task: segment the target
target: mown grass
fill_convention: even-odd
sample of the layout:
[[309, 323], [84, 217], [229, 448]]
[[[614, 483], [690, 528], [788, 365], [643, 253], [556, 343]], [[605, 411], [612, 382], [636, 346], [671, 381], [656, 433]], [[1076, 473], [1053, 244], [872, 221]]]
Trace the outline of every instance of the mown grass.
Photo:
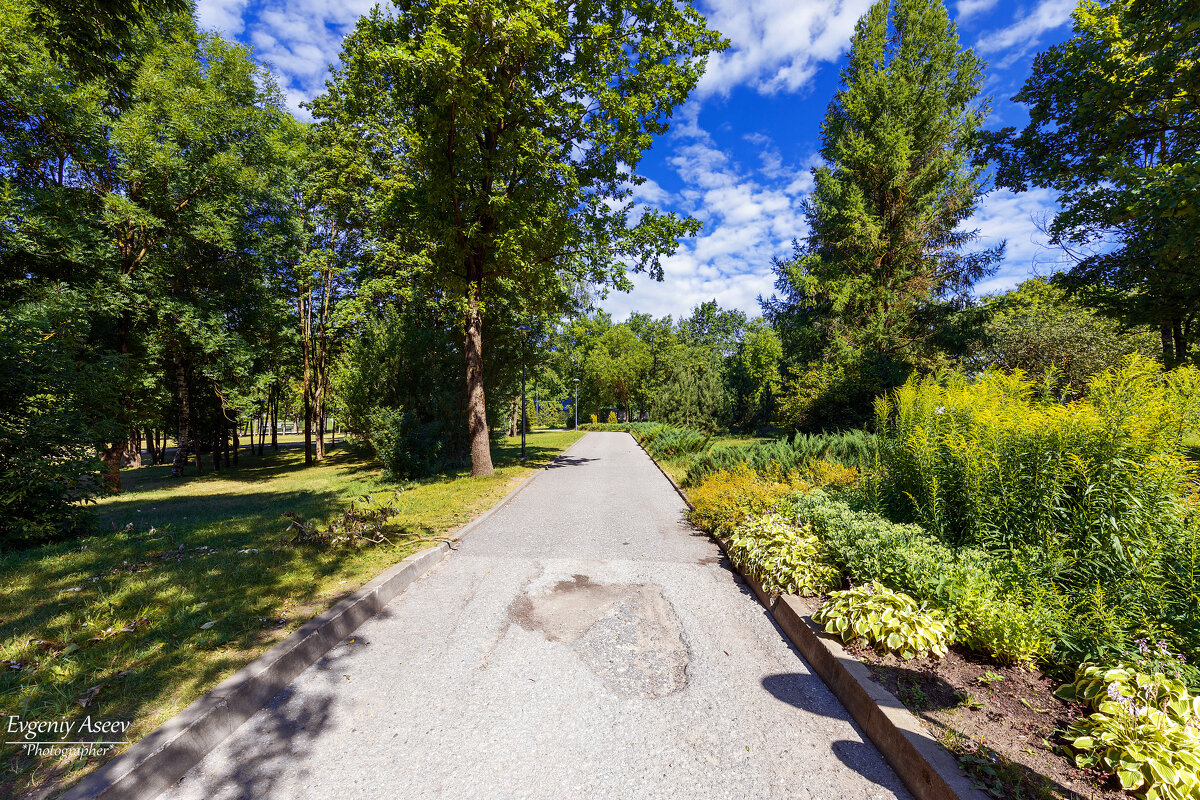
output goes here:
[[[291, 447], [259, 458], [243, 455], [237, 468], [172, 480], [168, 467], [143, 468], [122, 474], [125, 491], [96, 504], [97, 532], [89, 536], [0, 555], [0, 717], [18, 715], [27, 721], [92, 717], [133, 722], [123, 739], [137, 740], [287, 634], [386, 567], [427, 546], [482, 511], [582, 434], [557, 430], [529, 435], [527, 464], [519, 464], [519, 437], [495, 446], [496, 475], [474, 481], [465, 472], [401, 485], [385, 482], [365, 450], [341, 444], [320, 464], [304, 468], [302, 451]], [[289, 544], [285, 511], [325, 523], [340, 514], [352, 500], [365, 495], [373, 506], [390, 505], [398, 511], [384, 530], [392, 543], [334, 548]], [[71, 783], [108, 758], [51, 761], [28, 758], [16, 747], [6, 744], [0, 774], [0, 796], [12, 796], [48, 781]]]

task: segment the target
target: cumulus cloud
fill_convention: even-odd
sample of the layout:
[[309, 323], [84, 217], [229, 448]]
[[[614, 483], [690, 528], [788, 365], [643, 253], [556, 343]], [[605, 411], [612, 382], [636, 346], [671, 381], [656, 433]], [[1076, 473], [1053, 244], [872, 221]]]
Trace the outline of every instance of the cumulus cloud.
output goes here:
[[342, 40], [352, 30], [358, 19], [376, 4], [376, 0], [225, 0], [197, 0], [197, 16], [200, 26], [235, 37], [251, 46], [255, 58], [271, 66], [278, 79], [289, 109], [302, 118], [308, 118], [308, 113], [298, 106], [323, 90], [329, 66], [338, 61]]
[[790, 253], [791, 239], [803, 236], [806, 230], [800, 204], [804, 183], [796, 179], [799, 172], [807, 173], [809, 165], [785, 165], [765, 135], [750, 135], [754, 142], [771, 153], [759, 167], [741, 165], [731, 153], [718, 147], [693, 117], [673, 139], [676, 146], [668, 163], [685, 184], [678, 192], [662, 197], [659, 201], [697, 217], [704, 226], [698, 237], [682, 241], [676, 253], [664, 261], [664, 279], [660, 284], [644, 275], [633, 276], [634, 290], [630, 293], [612, 293], [600, 305], [621, 320], [634, 310], [659, 316], [685, 314], [697, 304], [715, 298], [723, 307], [740, 309], [755, 317], [760, 311], [757, 297], [773, 293], [772, 258]]
[[822, 63], [835, 61], [847, 47], [855, 24], [870, 6], [870, 0], [836, 0], [827, 3], [799, 2], [792, 0], [709, 0], [701, 5], [710, 25], [731, 40], [731, 49], [709, 57], [708, 68], [697, 91], [701, 97], [727, 93], [736, 86], [747, 84], [764, 93], [799, 90], [810, 80]]
[[196, 4], [196, 13], [200, 28], [216, 30], [230, 36], [238, 36], [244, 29], [243, 15], [249, 0], [199, 0]]

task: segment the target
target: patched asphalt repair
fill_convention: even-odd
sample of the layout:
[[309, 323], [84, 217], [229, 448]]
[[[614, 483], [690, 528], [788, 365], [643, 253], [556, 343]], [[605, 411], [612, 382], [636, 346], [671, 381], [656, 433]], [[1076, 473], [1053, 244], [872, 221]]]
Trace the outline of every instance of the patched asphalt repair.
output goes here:
[[455, 551], [294, 681], [292, 685], [228, 737], [161, 798], [560, 798], [909, 798], [901, 782], [726, 564], [717, 545], [686, 522], [684, 505], [668, 482], [627, 433], [590, 433], [467, 537]]

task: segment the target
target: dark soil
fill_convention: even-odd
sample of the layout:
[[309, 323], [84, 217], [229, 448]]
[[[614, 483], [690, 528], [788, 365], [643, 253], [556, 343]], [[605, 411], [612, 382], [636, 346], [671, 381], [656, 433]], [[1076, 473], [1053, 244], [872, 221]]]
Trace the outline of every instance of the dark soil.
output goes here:
[[1011, 666], [1001, 666], [952, 649], [943, 659], [902, 659], [853, 644], [846, 648], [870, 668], [872, 675], [924, 722], [934, 736], [955, 755], [965, 772], [988, 794], [1006, 800], [1049, 800], [1053, 799], [1126, 800], [1128, 796], [1101, 773], [1077, 769], [1061, 752], [1061, 733], [1085, 714], [1080, 705], [1066, 703], [1053, 695], [1054, 683], [1039, 672]]

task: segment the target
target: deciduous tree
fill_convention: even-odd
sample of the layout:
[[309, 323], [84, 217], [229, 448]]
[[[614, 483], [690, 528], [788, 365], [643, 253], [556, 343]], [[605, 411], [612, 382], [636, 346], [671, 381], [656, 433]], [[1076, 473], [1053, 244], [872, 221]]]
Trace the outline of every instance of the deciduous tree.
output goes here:
[[376, 241], [395, 270], [458, 302], [464, 336], [468, 428], [473, 476], [492, 473], [484, 384], [484, 332], [490, 305], [498, 293], [520, 301], [526, 315], [550, 316], [567, 306], [579, 281], [627, 287], [626, 266], [661, 277], [660, 257], [674, 250], [678, 238], [699, 228], [692, 220], [647, 209], [635, 217], [629, 188], [641, 181], [635, 170], [642, 154], [695, 85], [703, 69], [705, 56], [723, 44], [689, 3], [629, 3], [613, 0], [582, 4], [558, 0], [396, 0], [391, 14], [377, 9], [363, 18], [344, 44], [340, 68], [312, 109], [320, 120], [339, 120], [368, 140], [374, 172], [372, 217]]

